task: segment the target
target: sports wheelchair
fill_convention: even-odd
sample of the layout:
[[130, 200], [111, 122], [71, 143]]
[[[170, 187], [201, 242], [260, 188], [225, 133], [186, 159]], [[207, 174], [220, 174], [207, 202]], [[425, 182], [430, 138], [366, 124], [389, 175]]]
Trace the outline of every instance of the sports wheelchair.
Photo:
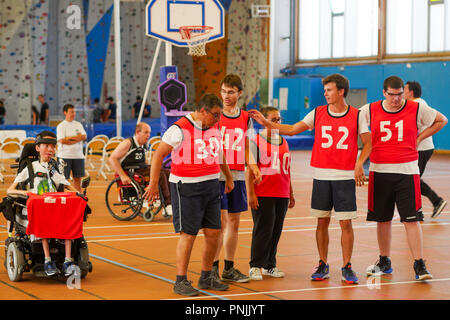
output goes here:
[[[0, 204], [0, 209], [10, 224], [9, 232], [15, 231], [14, 237], [8, 237], [5, 242], [5, 258], [4, 265], [7, 271], [9, 279], [14, 282], [21, 280], [24, 272], [31, 272], [38, 277], [48, 277], [44, 271], [44, 262], [45, 258], [41, 240], [35, 240], [35, 237], [27, 235], [26, 231], [28, 223], [28, 217], [23, 214], [23, 208], [26, 208], [27, 196], [11, 196], [7, 195]], [[89, 259], [88, 245], [83, 236], [80, 238], [72, 240], [72, 245], [71, 249], [73, 261], [73, 273], [81, 278], [85, 278], [89, 272], [92, 272], [93, 266]], [[58, 269], [62, 271], [62, 267], [65, 257], [65, 247], [64, 240], [56, 239], [49, 239], [49, 244], [50, 254]], [[18, 173], [22, 168], [26, 170], [27, 162], [31, 162], [34, 158], [33, 150], [34, 144], [28, 144], [32, 147], [23, 150], [19, 164], [11, 165], [12, 168], [19, 168]], [[83, 193], [76, 193], [86, 201], [86, 189], [90, 182], [90, 176], [82, 180]], [[84, 221], [87, 221], [87, 215], [91, 213], [88, 205], [84, 213]], [[31, 151], [31, 156], [23, 156], [28, 150]], [[54, 165], [56, 165], [56, 161], [52, 160]]]
[[[124, 185], [117, 173], [106, 189], [105, 198], [107, 208], [110, 214], [116, 219], [122, 221], [129, 221], [138, 216], [142, 216], [146, 222], [151, 222], [160, 211], [163, 211], [162, 216], [167, 219], [171, 217], [166, 210], [166, 203], [160, 186], [159, 189], [159, 197], [160, 199], [150, 204], [143, 200], [143, 195], [148, 184], [148, 183], [143, 176], [135, 172], [136, 170], [142, 168], [139, 166], [129, 166], [124, 168], [131, 179], [131, 184]], [[168, 168], [171, 163], [170, 158], [163, 163], [163, 168]], [[141, 213], [142, 209], [146, 210], [142, 213]]]

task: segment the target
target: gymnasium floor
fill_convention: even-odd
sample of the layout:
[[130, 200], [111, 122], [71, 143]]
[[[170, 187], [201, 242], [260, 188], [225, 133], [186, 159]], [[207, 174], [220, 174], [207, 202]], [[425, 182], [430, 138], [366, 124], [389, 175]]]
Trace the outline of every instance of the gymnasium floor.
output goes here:
[[[450, 204], [438, 219], [431, 220], [432, 205], [423, 198], [425, 220], [422, 225], [424, 237], [424, 253], [428, 268], [435, 278], [425, 283], [415, 282], [411, 257], [406, 240], [404, 228], [396, 217], [393, 224], [392, 259], [394, 271], [393, 275], [366, 279], [365, 269], [378, 259], [378, 247], [376, 237], [376, 224], [365, 222], [367, 206], [367, 186], [357, 188], [358, 219], [354, 221], [355, 241], [352, 264], [360, 280], [359, 285], [348, 285], [341, 282], [340, 269], [342, 265], [339, 224], [333, 219], [330, 225], [329, 261], [331, 272], [331, 279], [321, 282], [310, 282], [310, 275], [319, 261], [315, 241], [315, 220], [308, 216], [312, 182], [312, 170], [309, 166], [310, 151], [294, 151], [293, 155], [292, 172], [296, 201], [296, 207], [288, 211], [278, 251], [278, 267], [286, 272], [286, 277], [281, 279], [266, 278], [262, 281], [254, 281], [243, 284], [231, 284], [229, 290], [224, 292], [202, 291], [201, 295], [188, 299], [199, 300], [390, 300], [422, 300], [450, 299]], [[148, 223], [139, 217], [129, 222], [120, 222], [111, 217], [106, 209], [104, 198], [107, 182], [93, 179], [88, 194], [93, 211], [84, 227], [84, 233], [89, 245], [93, 272], [80, 282], [80, 289], [69, 289], [64, 281], [35, 277], [29, 273], [25, 273], [21, 282], [11, 282], [3, 266], [4, 250], [0, 249], [0, 300], [116, 300], [129, 299], [134, 300], [187, 299], [173, 293], [173, 282], [175, 278], [175, 249], [178, 237], [173, 231], [172, 222], [157, 214], [154, 222]], [[450, 155], [435, 155], [428, 164], [424, 179], [445, 199], [450, 200], [450, 189], [447, 184], [450, 179]], [[248, 274], [252, 225], [251, 215], [247, 212], [242, 217], [235, 263], [241, 271]], [[187, 277], [196, 285], [200, 272], [201, 249], [203, 240], [201, 233], [195, 243]], [[0, 239], [6, 238], [5, 221], [2, 215], [0, 219]], [[11, 171], [0, 191], [2, 198], [12, 179]]]

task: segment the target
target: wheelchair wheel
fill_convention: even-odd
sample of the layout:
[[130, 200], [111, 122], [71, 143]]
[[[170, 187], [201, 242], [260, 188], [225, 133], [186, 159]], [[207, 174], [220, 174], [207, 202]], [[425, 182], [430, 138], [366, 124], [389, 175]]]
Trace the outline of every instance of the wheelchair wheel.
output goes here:
[[[149, 205], [148, 209], [144, 212], [143, 217], [145, 221], [149, 222], [153, 221], [154, 217], [160, 212], [163, 207], [163, 204], [161, 200], [156, 200], [156, 201]], [[160, 191], [160, 199], [162, 199], [161, 190]]]
[[131, 179], [131, 184], [127, 185], [122, 185], [119, 177], [111, 182], [107, 188], [105, 196], [106, 205], [110, 214], [115, 218], [121, 221], [128, 221], [136, 217], [140, 213], [143, 202], [142, 198], [143, 194], [143, 190], [137, 182]]
[[25, 262], [23, 251], [22, 253], [15, 242], [11, 242], [8, 246], [6, 260], [7, 272], [10, 280], [14, 282], [20, 281], [22, 278]]

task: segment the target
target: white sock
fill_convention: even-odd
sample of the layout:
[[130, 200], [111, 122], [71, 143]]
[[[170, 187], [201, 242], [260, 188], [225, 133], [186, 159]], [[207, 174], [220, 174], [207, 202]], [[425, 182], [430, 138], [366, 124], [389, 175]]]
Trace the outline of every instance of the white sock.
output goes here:
[[50, 262], [51, 262], [51, 257], [45, 257], [45, 263]]

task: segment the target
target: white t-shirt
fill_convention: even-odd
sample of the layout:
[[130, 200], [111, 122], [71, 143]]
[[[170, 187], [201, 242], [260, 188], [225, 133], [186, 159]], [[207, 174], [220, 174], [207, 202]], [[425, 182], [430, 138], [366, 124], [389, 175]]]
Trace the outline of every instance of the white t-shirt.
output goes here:
[[[435, 149], [434, 148], [433, 137], [431, 136], [422, 141], [418, 146], [418, 151], [422, 151]], [[422, 105], [429, 106], [425, 100], [421, 98], [418, 98], [413, 100], [419, 103], [419, 105]], [[419, 127], [419, 134], [424, 131], [427, 127]]]
[[[51, 177], [51, 180], [56, 184], [54, 187], [52, 183], [49, 183], [50, 179], [50, 174], [48, 168], [48, 163], [37, 161], [32, 162], [33, 172], [42, 172], [47, 175], [44, 177], [35, 177], [33, 183], [34, 184], [33, 188], [29, 190], [31, 193], [40, 194], [50, 192], [56, 192], [56, 189], [61, 185], [70, 185], [70, 184], [63, 175], [55, 171]], [[14, 183], [18, 183], [26, 181], [29, 177], [29, 172], [26, 166], [15, 178]]]
[[[369, 171], [385, 173], [414, 174], [419, 174], [418, 160], [412, 162], [393, 164], [376, 164], [371, 162], [370, 165]], [[436, 110], [424, 104], [419, 104], [418, 112], [417, 117], [417, 124], [418, 128], [426, 128], [431, 126], [434, 122], [437, 114]], [[360, 119], [364, 119], [367, 125], [370, 126], [370, 104], [367, 104], [360, 109]], [[382, 104], [383, 109], [385, 109], [384, 106], [385, 100]]]
[[[347, 180], [354, 179], [354, 170], [325, 169], [321, 168], [314, 168], [314, 179], [319, 180], [334, 180], [332, 181], [341, 180]], [[315, 109], [314, 111], [309, 112], [302, 121], [312, 130], [314, 128], [315, 114]], [[359, 117], [358, 129], [358, 133], [361, 134], [369, 132], [368, 126], [367, 126], [366, 122]], [[337, 117], [343, 116], [347, 111], [340, 113], [334, 113], [328, 110], [331, 115]]]
[[[162, 138], [162, 141], [172, 146], [174, 150], [178, 149], [180, 147], [183, 140], [183, 133], [181, 129], [177, 125], [172, 125], [167, 129]], [[220, 175], [219, 173], [205, 176], [197, 177], [180, 177], [170, 173], [169, 182], [176, 183], [180, 181], [183, 183], [196, 183], [216, 179], [218, 179]], [[186, 116], [190, 122], [194, 124], [195, 127], [201, 130], [201, 126], [196, 123], [193, 119], [191, 114], [189, 114]]]
[[[65, 120], [58, 124], [56, 129], [57, 133], [57, 140], [72, 136], [75, 136], [80, 133], [83, 135], [87, 135], [81, 123], [74, 120], [70, 122]], [[83, 148], [83, 142], [81, 141], [72, 145], [63, 144], [58, 142], [58, 148], [57, 157], [65, 159], [84, 159]]]

